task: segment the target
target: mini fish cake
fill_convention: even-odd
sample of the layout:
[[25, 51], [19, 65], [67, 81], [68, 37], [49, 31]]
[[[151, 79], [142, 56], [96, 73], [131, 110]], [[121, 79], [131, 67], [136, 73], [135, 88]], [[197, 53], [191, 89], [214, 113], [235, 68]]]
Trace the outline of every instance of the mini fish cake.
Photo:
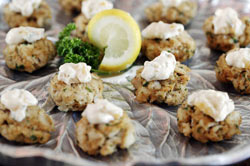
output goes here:
[[[174, 106], [181, 104], [185, 99], [188, 93], [188, 91], [186, 87], [190, 78], [188, 74], [190, 70], [188, 67], [178, 62], [174, 63], [174, 65], [164, 63], [169, 63], [174, 60], [175, 60], [173, 55], [167, 52], [163, 53], [152, 61], [151, 60], [152, 67], [144, 64], [144, 68], [138, 69], [135, 78], [133, 78], [132, 83], [135, 89], [136, 100], [142, 103], [146, 103], [147, 102], [151, 103], [155, 102], [160, 103], [165, 103], [169, 105]], [[170, 58], [165, 59], [165, 56]], [[169, 75], [166, 77], [165, 76], [165, 74]], [[152, 79], [148, 79], [149, 76]], [[148, 64], [151, 62], [147, 62]], [[170, 73], [168, 72], [173, 71]]]
[[83, 111], [88, 103], [93, 103], [96, 98], [102, 98], [103, 87], [103, 83], [101, 79], [96, 75], [90, 73], [90, 66], [88, 66], [84, 63], [73, 64], [71, 63], [66, 63], [59, 68], [59, 73], [54, 76], [53, 77], [50, 82], [49, 91], [50, 95], [60, 111]]
[[86, 109], [82, 115], [82, 119], [76, 123], [76, 134], [77, 142], [79, 146], [82, 150], [90, 155], [96, 155], [101, 154], [99, 155], [105, 156], [110, 155], [117, 151], [118, 148], [125, 149], [129, 148], [135, 141], [135, 132], [134, 127], [130, 119], [124, 111], [120, 108], [110, 103], [106, 100], [97, 100], [96, 104], [89, 104]]
[[45, 37], [44, 33], [44, 29], [39, 28], [25, 27], [20, 27], [18, 28], [14, 28], [9, 31], [6, 37], [6, 41], [7, 45], [5, 49], [4, 47], [3, 53], [6, 65], [11, 69], [31, 73], [43, 67], [51, 60], [55, 57], [56, 53], [56, 49], [53, 43]]
[[[8, 25], [12, 28], [22, 26], [28, 26], [40, 28], [46, 28], [50, 26], [52, 17], [51, 10], [47, 3], [43, 0], [20, 0], [14, 0], [5, 6], [3, 11], [4, 19]], [[33, 6], [30, 9], [29, 6]]]
[[230, 83], [234, 86], [235, 90], [242, 94], [250, 94], [250, 68], [249, 64], [250, 58], [250, 49], [248, 48], [237, 48], [233, 50], [232, 50], [227, 53], [222, 55], [216, 63], [216, 65], [215, 70], [217, 79], [223, 83]]
[[205, 143], [211, 141], [216, 142], [228, 139], [230, 139], [235, 135], [240, 134], [240, 126], [242, 119], [240, 112], [234, 110], [234, 105], [232, 100], [228, 97], [227, 93], [220, 92], [212, 90], [200, 90], [202, 91], [195, 92], [189, 96], [188, 100], [181, 105], [177, 112], [178, 130], [184, 135], [188, 137], [192, 137], [200, 142]]
[[74, 21], [76, 25], [76, 36], [80, 38], [84, 41], [88, 41], [88, 38], [86, 33], [86, 29], [89, 22], [92, 17], [96, 14], [104, 10], [112, 9], [113, 7], [113, 6], [112, 2], [105, 0], [94, 0], [96, 1], [90, 0], [86, 0], [82, 2], [81, 13], [81, 14], [74, 19]]
[[[217, 9], [214, 16], [212, 16], [205, 20], [205, 22], [203, 26], [203, 29], [206, 35], [208, 44], [210, 48], [221, 51], [226, 52], [232, 49], [247, 46], [250, 42], [250, 18], [248, 17], [244, 17], [241, 19], [238, 18], [238, 14], [237, 13], [234, 9], [230, 8], [226, 8], [224, 9]], [[228, 20], [232, 26], [228, 26]]]
[[183, 25], [179, 24], [166, 24], [162, 22], [157, 22], [159, 23], [153, 23], [151, 24], [142, 31], [143, 40], [142, 43], [142, 52], [149, 60], [153, 60], [155, 57], [159, 56], [162, 51], [166, 51], [171, 53], [174, 54], [177, 61], [183, 62], [189, 59], [193, 56], [194, 56], [196, 48], [196, 44], [194, 40], [184, 29]]
[[83, 14], [81, 14], [75, 18], [74, 21], [76, 25], [76, 33], [75, 35], [83, 41], [89, 41], [88, 38], [86, 31], [87, 26], [90, 20], [86, 18]]
[[[51, 134], [55, 129], [53, 121], [51, 117], [47, 115], [45, 111], [36, 105], [37, 103], [36, 99], [32, 99], [35, 97], [29, 96], [32, 94], [26, 94], [25, 90], [14, 89], [16, 90], [7, 91], [1, 96], [0, 107], [0, 134], [9, 141], [13, 141], [21, 143], [32, 144], [38, 143], [43, 144], [49, 141]], [[25, 110], [19, 110], [21, 109], [25, 106]], [[19, 107], [13, 107], [18, 105], [22, 105]], [[31, 101], [35, 100], [34, 104]], [[28, 100], [21, 100], [25, 98]], [[21, 101], [25, 101], [26, 103], [24, 103]], [[14, 109], [17, 108], [17, 110]], [[27, 103], [28, 102], [32, 103]]]
[[162, 0], [159, 2], [157, 2], [153, 4], [145, 9], [145, 13], [147, 18], [150, 22], [155, 22], [162, 21], [166, 23], [180, 23], [184, 25], [188, 24], [195, 16], [197, 12], [197, 3], [189, 0], [183, 0], [179, 1], [173, 0]]
[[80, 13], [81, 11], [82, 2], [85, 0], [72, 0], [74, 1], [70, 0], [58, 0], [60, 5], [61, 5], [64, 10], [65, 10], [66, 14], [71, 15], [76, 15]]

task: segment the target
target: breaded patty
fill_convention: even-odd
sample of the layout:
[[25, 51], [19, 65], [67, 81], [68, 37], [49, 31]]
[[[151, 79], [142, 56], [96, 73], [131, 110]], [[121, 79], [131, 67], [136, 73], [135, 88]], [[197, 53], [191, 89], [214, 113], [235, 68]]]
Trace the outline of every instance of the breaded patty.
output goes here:
[[202, 112], [198, 107], [194, 106], [189, 106], [186, 102], [182, 104], [182, 105], [178, 110], [177, 114], [178, 126], [179, 131], [188, 137], [192, 137], [199, 141], [203, 143], [205, 143], [209, 141], [216, 141], [214, 142], [221, 141], [227, 139], [229, 139], [235, 135], [241, 133], [239, 127], [241, 123], [242, 119], [241, 118], [240, 112], [235, 111], [229, 114], [224, 121], [218, 122], [217, 123], [214, 119], [207, 115]]
[[82, 117], [82, 119], [76, 123], [76, 134], [77, 142], [80, 147], [83, 151], [88, 153], [90, 155], [96, 155], [101, 154], [102, 156], [106, 156], [111, 154], [115, 152], [118, 148], [124, 149], [129, 147], [134, 143], [135, 139], [135, 133], [134, 128], [130, 119], [125, 112], [124, 112], [122, 117], [117, 121], [107, 124], [90, 124], [87, 119], [86, 117]]
[[51, 79], [50, 83], [49, 90], [50, 95], [54, 101], [60, 111], [83, 111], [88, 103], [93, 103], [95, 98], [102, 98], [103, 87], [103, 83], [101, 79], [97, 76], [94, 74], [92, 74], [92, 78], [90, 82], [86, 83], [74, 83], [70, 85], [68, 85], [62, 81], [58, 80], [58, 74], [57, 74]]
[[228, 29], [227, 34], [216, 34], [214, 33], [214, 29], [213, 20], [214, 16], [212, 16], [207, 19], [206, 20], [203, 26], [203, 29], [206, 35], [209, 47], [213, 49], [222, 51], [226, 52], [230, 50], [235, 48], [244, 47], [250, 44], [250, 21], [249, 17], [244, 17], [241, 19], [246, 26], [244, 33], [240, 36], [234, 35], [236, 34]]
[[74, 19], [76, 26], [76, 36], [84, 41], [88, 41], [88, 37], [86, 31], [87, 26], [89, 22], [89, 18], [88, 20], [83, 14], [81, 14]]
[[250, 94], [250, 69], [248, 68], [239, 68], [231, 66], [229, 66], [226, 62], [226, 54], [223, 54], [216, 63], [217, 64], [215, 68], [216, 76], [219, 81], [226, 83], [232, 83], [234, 87], [239, 93], [244, 94]]
[[10, 69], [32, 73], [32, 72], [45, 66], [49, 61], [50, 60], [54, 58], [56, 54], [56, 50], [54, 44], [49, 40], [45, 38], [44, 38], [32, 43], [26, 43], [15, 45], [7, 45], [3, 52], [6, 64]]
[[0, 132], [2, 136], [8, 140], [17, 142], [30, 144], [41, 143], [41, 144], [45, 143], [49, 140], [51, 136], [51, 132], [55, 130], [54, 124], [52, 118], [48, 115], [47, 115], [45, 111], [37, 106], [28, 106], [26, 110], [26, 115], [25, 119], [20, 122], [16, 121], [12, 118], [10, 116], [10, 112], [4, 105], [0, 103]]
[[246, 26], [244, 33], [244, 35], [241, 35], [239, 39], [240, 45], [241, 47], [245, 47], [249, 45], [250, 43], [250, 17], [246, 16], [241, 19], [242, 21]]
[[143, 103], [146, 102], [154, 103], [153, 102], [161, 103], [165, 103], [169, 105], [173, 105], [173, 106], [181, 104], [185, 99], [188, 93], [186, 86], [189, 80], [190, 80], [190, 75], [189, 77], [188, 72], [191, 70], [186, 66], [177, 62], [176, 65], [175, 69], [174, 74], [167, 79], [168, 80], [150, 81], [148, 82], [140, 76], [143, 70], [143, 68], [137, 70], [136, 76], [137, 77], [133, 78], [132, 83], [135, 88], [136, 100]]
[[23, 26], [40, 27], [47, 27], [50, 25], [50, 21], [52, 17], [51, 10], [47, 3], [44, 1], [42, 1], [39, 8], [35, 10], [34, 11], [32, 15], [28, 17], [26, 16], [22, 16], [21, 13], [18, 13], [10, 10], [9, 5], [7, 4], [4, 9], [4, 19], [11, 28], [16, 27]]
[[83, 0], [58, 0], [60, 4], [63, 8], [67, 14], [74, 14], [72, 15], [79, 14], [81, 11], [82, 1], [85, 1]]
[[179, 35], [165, 40], [157, 39], [143, 39], [142, 46], [142, 52], [148, 59], [152, 60], [156, 57], [159, 56], [162, 51], [166, 51], [171, 53], [175, 55], [177, 61], [183, 62], [192, 57], [195, 53], [196, 48], [196, 44], [193, 38], [185, 31]]
[[178, 7], [173, 7], [165, 8], [163, 4], [159, 2], [152, 5], [145, 9], [145, 13], [147, 17], [147, 19], [151, 22], [155, 22], [162, 21], [168, 23], [175, 23], [173, 22], [184, 24], [184, 25], [188, 24], [191, 20], [193, 18], [194, 18], [197, 12], [197, 5], [195, 2], [189, 1], [184, 1], [186, 2], [182, 2]]

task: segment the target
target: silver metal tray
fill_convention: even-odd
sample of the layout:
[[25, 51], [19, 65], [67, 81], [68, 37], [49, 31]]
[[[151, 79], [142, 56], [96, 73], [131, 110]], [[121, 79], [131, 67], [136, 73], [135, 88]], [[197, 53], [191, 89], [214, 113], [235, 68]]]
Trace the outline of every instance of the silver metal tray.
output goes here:
[[[105, 85], [104, 97], [126, 110], [132, 119], [136, 129], [137, 141], [129, 150], [121, 150], [113, 155], [106, 157], [97, 156], [93, 157], [89, 156], [81, 151], [76, 145], [75, 135], [74, 131], [75, 127], [75, 123], [80, 117], [80, 113], [67, 113], [59, 112], [50, 98], [47, 91], [50, 79], [57, 70], [61, 60], [58, 57], [47, 66], [32, 74], [16, 72], [11, 70], [6, 67], [2, 54], [3, 49], [5, 46], [5, 35], [8, 29], [2, 18], [2, 12], [3, 6], [10, 0], [0, 0], [0, 95], [4, 89], [17, 87], [27, 89], [33, 93], [39, 100], [39, 105], [45, 109], [53, 118], [56, 126], [56, 130], [52, 135], [51, 141], [43, 145], [23, 145], [8, 141], [0, 136], [0, 164], [21, 165], [76, 165], [94, 166], [117, 165], [121, 166], [144, 165], [212, 165], [231, 164], [245, 159], [250, 157], [250, 101], [249, 96], [243, 96], [236, 93], [231, 86], [222, 84], [216, 80], [214, 69], [215, 63], [221, 53], [212, 51], [207, 47], [205, 36], [202, 30], [202, 26], [204, 21], [208, 16], [212, 15], [216, 8], [221, 7], [230, 6], [234, 8], [242, 15], [250, 15], [250, 1], [246, 0], [199, 0], [199, 10], [196, 18], [186, 28], [196, 41], [197, 45], [196, 55], [186, 63], [192, 69], [191, 76], [191, 80], [188, 85], [189, 93], [199, 89], [215, 89], [228, 92], [230, 96], [234, 101], [236, 106], [236, 110], [240, 110], [243, 118], [241, 128], [242, 134], [234, 137], [230, 140], [214, 143], [203, 144], [191, 139], [185, 137], [178, 132], [177, 128], [176, 113], [177, 107], [169, 107], [163, 104], [159, 105], [139, 104], [134, 100], [133, 89], [130, 81], [133, 77], [138, 66], [119, 76], [103, 78]], [[154, 2], [153, 0], [113, 0], [115, 7], [125, 10], [131, 13], [138, 22], [143, 29], [147, 24], [144, 13], [144, 8]], [[53, 10], [53, 16], [52, 26], [47, 32], [48, 36], [52, 37], [56, 37], [63, 27], [73, 19], [64, 14], [56, 0], [47, 0]], [[135, 65], [141, 65], [145, 58], [140, 56]]]

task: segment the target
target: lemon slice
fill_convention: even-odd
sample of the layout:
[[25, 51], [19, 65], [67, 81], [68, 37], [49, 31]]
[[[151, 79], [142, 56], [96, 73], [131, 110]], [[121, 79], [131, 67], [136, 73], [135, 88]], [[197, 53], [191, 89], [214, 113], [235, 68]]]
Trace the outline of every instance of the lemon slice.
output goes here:
[[135, 20], [134, 20], [130, 14], [124, 11], [117, 9], [111, 9], [109, 10], [105, 10], [95, 15], [90, 21], [88, 25], [88, 36], [91, 42], [98, 47], [105, 50], [104, 53], [104, 57], [100, 65], [99, 69], [106, 71], [120, 71], [125, 69], [132, 65], [138, 56], [141, 48], [141, 35], [139, 27]]

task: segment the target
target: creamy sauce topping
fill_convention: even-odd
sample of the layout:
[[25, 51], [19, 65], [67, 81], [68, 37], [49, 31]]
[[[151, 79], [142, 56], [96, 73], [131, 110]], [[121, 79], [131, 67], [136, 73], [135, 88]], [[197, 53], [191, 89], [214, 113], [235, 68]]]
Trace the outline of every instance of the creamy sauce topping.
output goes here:
[[238, 36], [242, 35], [245, 29], [245, 24], [238, 18], [238, 14], [234, 9], [230, 8], [227, 8], [223, 9], [217, 9], [215, 13], [214, 20], [213, 18], [214, 32], [216, 34], [228, 34], [232, 31], [229, 29], [232, 29], [234, 33]]
[[82, 114], [82, 116], [85, 116], [91, 124], [106, 124], [118, 119], [120, 119], [123, 115], [123, 110], [115, 105], [109, 102], [108, 100], [104, 99], [97, 99], [95, 103], [93, 104], [88, 104], [86, 108]]
[[12, 0], [12, 1], [9, 5], [10, 10], [14, 11], [15, 12], [20, 12], [23, 16], [27, 16], [27, 17], [32, 15], [35, 9], [39, 8], [40, 4], [41, 4], [42, 0]]
[[26, 110], [28, 106], [38, 105], [38, 101], [29, 91], [22, 89], [14, 89], [12, 90], [8, 90], [4, 92], [3, 93], [1, 96], [1, 102], [6, 108], [10, 110], [10, 116], [15, 120], [19, 122], [20, 122], [25, 118], [26, 114]]
[[176, 64], [176, 60], [174, 55], [165, 51], [162, 51], [160, 55], [161, 56], [156, 57], [153, 61], [146, 61], [144, 64], [144, 68], [141, 74], [141, 77], [145, 79], [146, 81], [159, 80], [165, 80], [169, 78], [174, 72]]
[[187, 0], [160, 0], [162, 4], [166, 7], [177, 7], [182, 3], [186, 1], [189, 1]]
[[152, 23], [148, 26], [142, 31], [142, 36], [147, 39], [167, 39], [180, 35], [184, 30], [184, 26], [181, 24], [171, 23], [173, 24], [168, 24], [161, 21], [157, 22]]
[[88, 20], [89, 19], [90, 19], [95, 15], [100, 12], [104, 10], [112, 9], [113, 7], [113, 6], [112, 2], [110, 2], [106, 0], [87, 0], [82, 2], [82, 12]]
[[72, 63], [68, 63], [61, 65], [59, 69], [58, 80], [62, 81], [67, 84], [70, 85], [74, 83], [85, 83], [90, 82], [92, 78], [91, 76], [90, 69], [91, 71], [91, 66], [89, 66], [85, 63], [80, 63], [76, 64]]
[[8, 45], [12, 45], [19, 44], [25, 42], [32, 43], [41, 39], [45, 37], [44, 32], [45, 30], [42, 28], [24, 27], [20, 27], [16, 28], [13, 28], [7, 33], [6, 38], [5, 40]]
[[242, 48], [236, 51], [231, 51], [227, 53], [226, 58], [226, 63], [230, 66], [241, 68], [250, 68], [250, 48]]
[[230, 113], [234, 111], [235, 108], [234, 103], [229, 97], [227, 93], [222, 92], [213, 90], [201, 90], [196, 92], [195, 92], [188, 96], [188, 105], [195, 106], [199, 108], [204, 114], [208, 115], [214, 119], [217, 122], [223, 121]]

